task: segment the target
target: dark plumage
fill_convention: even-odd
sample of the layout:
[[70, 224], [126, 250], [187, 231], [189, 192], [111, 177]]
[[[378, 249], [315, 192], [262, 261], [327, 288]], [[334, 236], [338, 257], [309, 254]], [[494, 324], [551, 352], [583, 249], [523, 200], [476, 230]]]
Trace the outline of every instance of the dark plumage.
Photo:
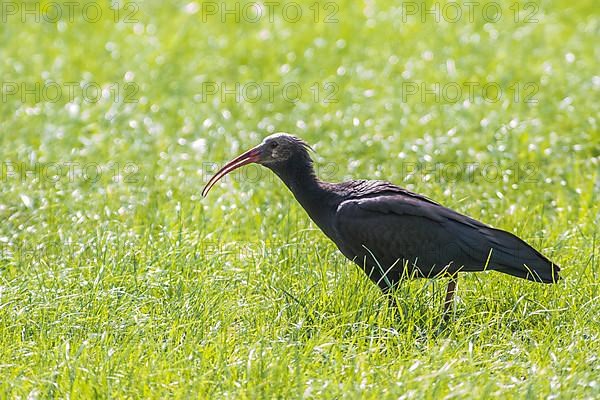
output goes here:
[[454, 293], [457, 273], [493, 270], [537, 282], [552, 283], [559, 281], [559, 267], [515, 235], [489, 226], [445, 207], [425, 197], [384, 181], [356, 180], [340, 183], [321, 182], [315, 175], [308, 145], [300, 139], [287, 134], [276, 134], [268, 137], [259, 145], [230, 162], [211, 179], [203, 191], [203, 196], [225, 174], [248, 163], [256, 162], [270, 169], [281, 178], [311, 218], [347, 258], [358, 264], [385, 293], [403, 278], [451, 276], [445, 304], [447, 310]]

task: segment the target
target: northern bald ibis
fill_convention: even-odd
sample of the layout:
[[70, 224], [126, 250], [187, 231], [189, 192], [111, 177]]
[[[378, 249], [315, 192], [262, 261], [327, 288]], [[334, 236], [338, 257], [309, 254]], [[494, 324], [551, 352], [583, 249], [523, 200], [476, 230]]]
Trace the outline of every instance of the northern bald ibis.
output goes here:
[[429, 278], [443, 276], [450, 277], [444, 304], [445, 317], [454, 295], [458, 273], [493, 270], [535, 282], [554, 283], [558, 281], [560, 268], [520, 238], [508, 232], [494, 228], [443, 206], [425, 197], [384, 181], [374, 180], [355, 180], [339, 183], [320, 182], [314, 171], [308, 144], [297, 137], [284, 133], [278, 133], [268, 137], [259, 145], [245, 152], [225, 165], [209, 181], [201, 194], [205, 196], [216, 182], [231, 171], [250, 163], [257, 163], [270, 169], [282, 180], [318, 227], [335, 243], [344, 256], [356, 263], [386, 294], [403, 278]]

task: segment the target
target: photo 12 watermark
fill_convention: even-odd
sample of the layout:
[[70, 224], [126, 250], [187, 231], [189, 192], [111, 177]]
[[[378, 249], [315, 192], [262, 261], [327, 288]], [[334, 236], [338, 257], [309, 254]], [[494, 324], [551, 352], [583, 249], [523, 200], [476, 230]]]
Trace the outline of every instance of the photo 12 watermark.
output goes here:
[[[40, 243], [34, 243], [26, 238], [20, 239], [16, 239], [0, 236], [0, 260], [7, 262], [19, 262], [35, 260], [38, 261], [59, 258], [63, 260], [75, 257], [82, 257], [87, 259], [94, 258], [98, 253], [99, 249], [106, 249], [106, 244], [100, 239], [96, 238], [82, 242], [77, 241], [72, 239], [63, 241], [59, 240], [45, 240]], [[129, 255], [120, 253], [116, 256], [118, 261], [128, 261]]]
[[403, 1], [400, 6], [402, 23], [414, 22], [429, 23], [475, 23], [479, 22], [488, 23], [497, 23], [509, 20], [515, 23], [521, 23], [530, 24], [539, 22], [539, 4], [534, 2], [502, 2], [492, 1], [488, 2], [468, 1], [429, 2], [421, 1]]
[[[232, 259], [238, 262], [242, 262], [246, 260], [265, 259], [282, 256], [290, 252], [296, 253], [301, 252], [307, 252], [308, 250], [304, 242], [292, 243], [288, 243], [281, 241], [236, 241], [202, 240], [197, 251], [198, 257], [208, 260], [215, 260]], [[308, 216], [303, 216], [306, 220], [308, 224]], [[311, 247], [310, 251], [315, 251]]]
[[104, 20], [108, 20], [117, 23], [139, 23], [138, 16], [140, 6], [135, 2], [99, 1], [65, 1], [61, 2], [51, 1], [9, 1], [0, 2], [0, 21], [3, 23], [52, 23], [65, 22], [72, 23], [82, 21], [88, 23], [96, 23]]
[[6, 103], [10, 101], [17, 101], [23, 103], [38, 103], [42, 102], [53, 103], [57, 103], [61, 102], [70, 103], [77, 99], [81, 99], [86, 103], [97, 103], [101, 101], [119, 103], [137, 103], [140, 89], [138, 84], [134, 82], [128, 82], [120, 83], [114, 82], [110, 83], [86, 82], [58, 82], [54, 81], [36, 82], [26, 82], [4, 81], [0, 83], [0, 98], [2, 103]]
[[[276, 175], [267, 168], [257, 164], [249, 164], [243, 168], [237, 169], [224, 176], [220, 181], [225, 182], [230, 181], [256, 183], [262, 181], [274, 182], [279, 179]], [[339, 169], [339, 165], [334, 162], [327, 162], [325, 163], [315, 163], [314, 168], [316, 173], [322, 180], [336, 180]], [[203, 183], [207, 183], [218, 170], [225, 165], [224, 161], [220, 163], [207, 161], [202, 163], [200, 171]]]
[[287, 103], [310, 102], [325, 104], [338, 103], [339, 86], [334, 82], [313, 82], [307, 85], [300, 82], [288, 82], [284, 83], [280, 82], [234, 82], [230, 83], [224, 82], [207, 81], [201, 83], [201, 92], [195, 99], [203, 103], [217, 101], [223, 103], [229, 102], [242, 103], [251, 103], [266, 102], [270, 103], [282, 101]]
[[212, 22], [229, 23], [259, 23], [264, 22], [273, 23], [280, 20], [290, 23], [307, 22], [331, 24], [339, 23], [339, 5], [334, 1], [301, 3], [290, 1], [241, 2], [237, 1], [204, 1], [188, 3], [185, 7], [185, 11], [191, 14], [200, 13], [202, 23]]
[[70, 183], [79, 182], [96, 183], [102, 180], [107, 179], [116, 183], [135, 184], [139, 182], [139, 178], [140, 169], [139, 165], [133, 162], [111, 162], [105, 163], [72, 161], [40, 162], [2, 161], [0, 164], [0, 183], [22, 182], [34, 182], [51, 183], [66, 182]]
[[466, 101], [473, 103], [479, 98], [488, 103], [495, 103], [506, 100], [514, 103], [537, 104], [539, 101], [537, 97], [539, 90], [539, 85], [533, 82], [501, 84], [497, 82], [439, 82], [429, 82], [403, 81], [400, 87], [400, 95], [402, 102], [417, 101], [424, 103], [460, 103]]
[[400, 163], [400, 172], [404, 182], [422, 182], [449, 183], [464, 182], [475, 183], [479, 182], [519, 184], [520, 183], [538, 183], [540, 179], [539, 174], [540, 168], [535, 162], [513, 162], [508, 164], [497, 162], [409, 162], [405, 161]]

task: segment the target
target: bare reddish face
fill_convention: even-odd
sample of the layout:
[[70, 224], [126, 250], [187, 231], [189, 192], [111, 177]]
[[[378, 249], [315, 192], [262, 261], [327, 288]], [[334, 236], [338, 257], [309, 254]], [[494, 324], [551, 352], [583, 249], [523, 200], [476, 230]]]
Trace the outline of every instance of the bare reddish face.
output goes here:
[[255, 148], [249, 150], [232, 160], [223, 166], [210, 180], [205, 187], [202, 192], [202, 196], [205, 197], [213, 186], [223, 177], [229, 173], [243, 166], [251, 163], [255, 163], [260, 161], [260, 156], [261, 152], [259, 148], [255, 146]]

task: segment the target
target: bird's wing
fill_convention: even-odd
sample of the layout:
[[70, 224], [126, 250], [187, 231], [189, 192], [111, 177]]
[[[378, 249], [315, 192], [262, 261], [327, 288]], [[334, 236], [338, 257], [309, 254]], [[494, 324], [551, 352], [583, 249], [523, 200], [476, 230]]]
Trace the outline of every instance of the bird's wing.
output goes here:
[[[489, 268], [532, 280], [553, 281], [554, 274], [558, 275], [558, 266], [554, 270], [551, 262], [522, 240], [507, 232], [493, 228], [478, 221], [442, 206], [428, 199], [401, 189], [401, 191], [383, 191], [381, 195], [371, 194], [342, 202], [338, 207], [334, 224], [342, 252], [359, 264], [375, 264], [375, 269], [385, 271], [390, 268], [399, 273], [414, 273], [418, 276], [432, 276], [460, 271], [478, 271]], [[403, 267], [403, 262], [408, 263], [408, 272]]]

